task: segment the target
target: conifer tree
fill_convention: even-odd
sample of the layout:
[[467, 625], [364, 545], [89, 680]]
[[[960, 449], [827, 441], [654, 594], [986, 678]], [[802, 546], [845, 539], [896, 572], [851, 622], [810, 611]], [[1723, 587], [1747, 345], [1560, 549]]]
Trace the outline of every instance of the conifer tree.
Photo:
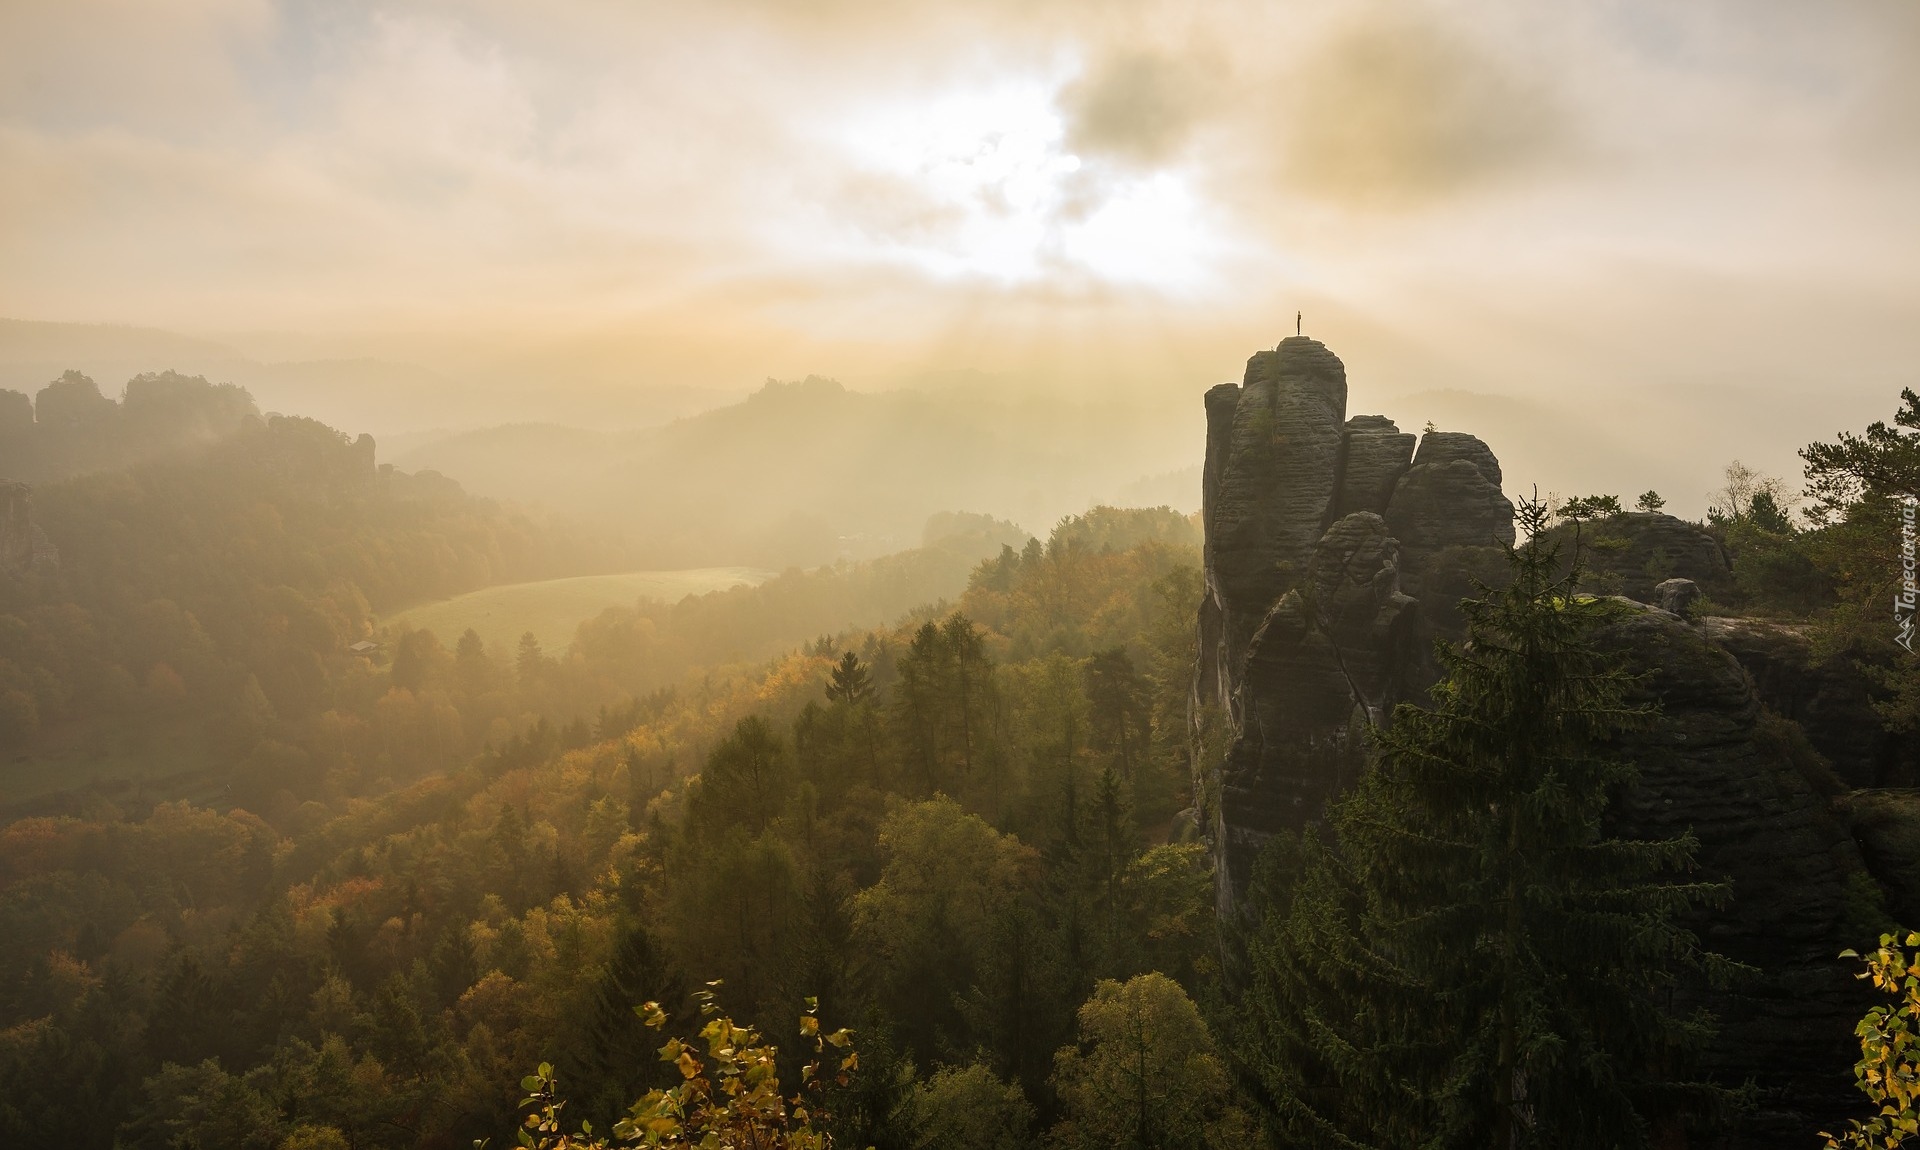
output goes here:
[[627, 923], [591, 992], [584, 1025], [576, 1042], [565, 1051], [571, 1078], [587, 1112], [598, 1124], [609, 1125], [625, 1108], [637, 1086], [672, 1085], [671, 1080], [659, 1073], [654, 1039], [635, 1010], [641, 1003], [660, 1002], [680, 1030], [694, 1019], [687, 985], [643, 924]]
[[827, 698], [831, 701], [851, 706], [867, 701], [872, 696], [873, 688], [869, 670], [852, 650], [847, 650], [842, 656], [831, 672], [830, 681], [826, 689]]
[[1710, 1018], [1670, 1011], [1671, 992], [1693, 971], [1718, 980], [1736, 968], [1705, 950], [1677, 920], [1691, 908], [1726, 897], [1723, 885], [1680, 881], [1696, 850], [1691, 836], [1654, 842], [1614, 838], [1603, 821], [1610, 798], [1634, 782], [1635, 768], [1615, 738], [1650, 721], [1650, 708], [1631, 703], [1633, 680], [1595, 639], [1621, 606], [1577, 595], [1578, 564], [1558, 575], [1557, 547], [1540, 538], [1549, 516], [1539, 502], [1523, 501], [1519, 516], [1529, 540], [1510, 554], [1510, 583], [1462, 606], [1469, 624], [1466, 643], [1439, 652], [1445, 673], [1428, 709], [1404, 704], [1376, 739], [1376, 762], [1353, 794], [1333, 809], [1326, 836], [1311, 832], [1268, 856], [1265, 920], [1250, 942], [1248, 1068], [1280, 1125], [1305, 1144], [1331, 1146], [1620, 1148], [1648, 1145], [1657, 1128], [1732, 1101], [1729, 1092], [1685, 1079], [1685, 1056], [1711, 1037]]

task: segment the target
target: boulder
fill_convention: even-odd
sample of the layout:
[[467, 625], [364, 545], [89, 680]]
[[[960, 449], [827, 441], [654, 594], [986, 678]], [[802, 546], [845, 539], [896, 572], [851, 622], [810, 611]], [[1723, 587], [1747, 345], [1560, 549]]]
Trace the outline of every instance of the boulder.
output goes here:
[[1654, 589], [1655, 605], [1682, 618], [1689, 617], [1693, 605], [1700, 596], [1699, 586], [1694, 580], [1682, 578], [1670, 578], [1656, 585]]

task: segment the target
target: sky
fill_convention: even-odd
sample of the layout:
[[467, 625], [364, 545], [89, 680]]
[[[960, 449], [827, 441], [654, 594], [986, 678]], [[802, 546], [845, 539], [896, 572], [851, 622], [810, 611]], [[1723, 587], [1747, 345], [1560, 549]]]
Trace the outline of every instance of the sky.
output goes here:
[[1913, 384], [1920, 286], [1920, 6], [1909, 0], [1578, 0], [1167, 2], [1160, 0], [769, 0], [354, 3], [350, 0], [15, 0], [0, 6], [0, 317], [145, 325], [221, 340], [267, 360], [372, 355], [523, 381], [530, 390], [633, 385], [731, 389], [812, 372], [878, 388], [964, 372], [1058, 394], [1194, 397], [1303, 322], [1347, 360], [1359, 400], [1464, 392], [1571, 410], [1603, 408], [1609, 435], [1662, 456], [1694, 440], [1672, 424], [1705, 421], [1789, 464], [1793, 445], [1891, 411], [1898, 386]]

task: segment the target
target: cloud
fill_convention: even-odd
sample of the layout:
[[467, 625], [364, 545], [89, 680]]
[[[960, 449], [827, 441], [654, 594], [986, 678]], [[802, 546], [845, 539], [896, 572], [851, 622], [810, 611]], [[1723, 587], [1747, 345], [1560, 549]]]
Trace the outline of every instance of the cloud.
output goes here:
[[1285, 180], [1295, 189], [1349, 206], [1402, 207], [1429, 203], [1523, 170], [1567, 146], [1572, 130], [1551, 89], [1434, 20], [1381, 8], [1366, 19], [1343, 26], [1287, 76], [1277, 92]]
[[1174, 159], [1186, 144], [1217, 90], [1219, 60], [1195, 51], [1175, 55], [1163, 51], [1133, 49], [1105, 54], [1061, 92], [1060, 103], [1067, 122], [1067, 143], [1076, 151], [1152, 166]]
[[[267, 328], [326, 333], [352, 348], [413, 333], [406, 355], [438, 367], [548, 380], [750, 383], [768, 374], [878, 379], [895, 370], [982, 367], [1058, 389], [1075, 379], [1179, 391], [1235, 373], [1250, 347], [1272, 343], [1299, 306], [1365, 379], [1384, 376], [1381, 330], [1397, 334], [1410, 387], [1452, 363], [1460, 387], [1655, 376], [1661, 364], [1750, 363], [1782, 300], [1818, 282], [1858, 303], [1815, 311], [1802, 342], [1842, 333], [1864, 363], [1868, 320], [1886, 348], [1907, 337], [1920, 259], [1920, 91], [1916, 8], [1880, 0], [1816, 9], [1777, 0], [1703, 0], [1687, 6], [1519, 0], [1217, 0], [918, 0], [889, 5], [743, 0], [697, 5], [447, 0], [329, 5], [277, 0], [0, 2], [0, 315], [150, 323], [207, 333]], [[1591, 337], [1599, 312], [1646, 341]]]

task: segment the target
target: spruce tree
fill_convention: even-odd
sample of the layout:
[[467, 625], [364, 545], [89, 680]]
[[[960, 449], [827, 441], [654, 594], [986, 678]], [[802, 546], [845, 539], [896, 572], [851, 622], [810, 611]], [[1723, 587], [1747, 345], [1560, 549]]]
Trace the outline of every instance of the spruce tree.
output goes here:
[[1375, 762], [1355, 792], [1332, 810], [1325, 834], [1312, 831], [1270, 853], [1262, 889], [1265, 917], [1251, 939], [1244, 1056], [1251, 1083], [1292, 1138], [1304, 1144], [1348, 1147], [1617, 1148], [1647, 1146], [1658, 1128], [1730, 1102], [1728, 1091], [1686, 1079], [1686, 1058], [1712, 1034], [1709, 1017], [1670, 1010], [1674, 992], [1698, 974], [1717, 981], [1734, 970], [1679, 923], [1685, 911], [1726, 897], [1724, 885], [1683, 881], [1696, 849], [1692, 836], [1649, 842], [1611, 837], [1604, 821], [1610, 799], [1635, 782], [1635, 768], [1616, 738], [1650, 721], [1652, 709], [1631, 702], [1634, 681], [1596, 637], [1624, 606], [1577, 595], [1578, 559], [1560, 575], [1557, 547], [1544, 541], [1545, 507], [1523, 500], [1519, 516], [1528, 541], [1510, 553], [1509, 584], [1465, 605], [1467, 641], [1439, 651], [1444, 673], [1427, 708], [1403, 705], [1374, 740]]
[[672, 1085], [674, 1078], [662, 1074], [656, 1051], [657, 1041], [635, 1010], [642, 1004], [655, 1001], [668, 1011], [678, 1031], [687, 1030], [695, 1018], [686, 983], [645, 926], [633, 921], [625, 925], [586, 1002], [584, 1026], [565, 1052], [567, 1079], [595, 1126], [609, 1128], [643, 1086]]

